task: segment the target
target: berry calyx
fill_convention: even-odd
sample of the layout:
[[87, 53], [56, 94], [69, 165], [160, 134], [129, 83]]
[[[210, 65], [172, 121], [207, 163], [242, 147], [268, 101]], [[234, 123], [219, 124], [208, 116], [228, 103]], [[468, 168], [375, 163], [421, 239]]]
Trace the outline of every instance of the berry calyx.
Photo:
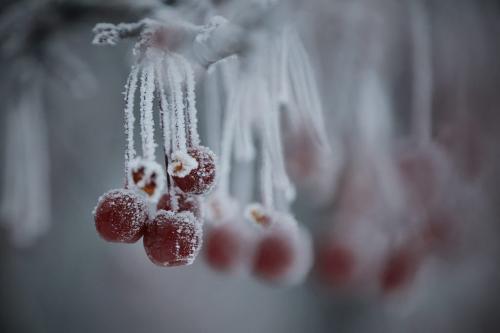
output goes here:
[[96, 208], [94, 212], [94, 216], [96, 229], [100, 236], [104, 239], [111, 242], [134, 243], [141, 238], [143, 232], [143, 228], [148, 218], [147, 207], [142, 197], [132, 191], [124, 189], [118, 189], [107, 192], [100, 197]]
[[258, 203], [254, 203], [247, 206], [245, 210], [245, 217], [251, 222], [256, 225], [266, 228], [271, 226], [273, 222], [273, 217], [271, 212], [262, 205]]
[[190, 147], [186, 153], [196, 161], [196, 165], [190, 170], [188, 174], [184, 175], [179, 172], [185, 169], [182, 161], [173, 161], [172, 168], [169, 167], [169, 172], [172, 176], [174, 182], [183, 192], [187, 193], [200, 195], [208, 193], [213, 187], [215, 183], [216, 170], [215, 161], [215, 155], [209, 148], [202, 146], [195, 147]]
[[130, 161], [129, 166], [128, 184], [130, 188], [146, 194], [147, 197], [153, 201], [158, 200], [161, 192], [163, 190], [165, 182], [165, 175], [163, 170], [159, 164], [153, 161], [150, 161], [138, 158]]
[[201, 226], [196, 220], [193, 214], [189, 212], [174, 212], [161, 210], [157, 215], [153, 222], [146, 227], [143, 241], [146, 254], [153, 263], [159, 266], [176, 266], [189, 265], [193, 263], [199, 251], [202, 241], [202, 231]]

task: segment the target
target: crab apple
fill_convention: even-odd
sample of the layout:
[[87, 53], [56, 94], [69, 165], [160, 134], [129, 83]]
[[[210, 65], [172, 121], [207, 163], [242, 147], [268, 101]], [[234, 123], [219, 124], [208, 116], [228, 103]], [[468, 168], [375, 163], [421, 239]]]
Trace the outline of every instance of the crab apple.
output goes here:
[[341, 244], [337, 244], [332, 242], [329, 242], [322, 245], [317, 252], [317, 259], [316, 264], [317, 271], [321, 279], [327, 284], [333, 287], [342, 287], [348, 284], [353, 279], [355, 264], [355, 257], [352, 251], [348, 247]]
[[167, 193], [163, 194], [159, 201], [157, 205], [157, 210], [162, 210], [178, 212], [191, 212], [200, 222], [202, 217], [202, 212], [201, 208], [200, 199], [195, 196], [180, 192], [176, 192], [175, 197], [177, 201], [177, 207], [173, 207], [175, 206], [171, 199], [171, 194]]
[[161, 210], [157, 215], [153, 222], [146, 227], [143, 240], [145, 250], [147, 255], [152, 262], [159, 266], [176, 266], [189, 265], [193, 263], [200, 249], [202, 240], [202, 231], [201, 226], [191, 212], [174, 212]]
[[[185, 193], [195, 194], [199, 195], [208, 193], [213, 187], [215, 185], [216, 175], [215, 155], [209, 148], [202, 146], [195, 147], [188, 148], [187, 154], [195, 160], [197, 164], [187, 175], [176, 175], [174, 170], [171, 172], [173, 180], [178, 187]], [[175, 161], [175, 168], [182, 169], [182, 161]]]
[[419, 259], [417, 253], [414, 251], [406, 249], [398, 249], [387, 257], [382, 269], [379, 279], [381, 288], [384, 293], [389, 293], [401, 289], [411, 283], [417, 273], [419, 264]]
[[254, 255], [252, 269], [254, 274], [258, 277], [266, 281], [285, 284], [293, 284], [301, 282], [310, 270], [312, 261], [312, 249], [310, 236], [306, 231], [299, 228], [283, 228], [273, 228], [264, 234], [258, 243]]
[[245, 237], [238, 228], [228, 223], [229, 224], [217, 225], [211, 227], [205, 240], [204, 253], [205, 260], [209, 266], [215, 270], [223, 272], [234, 271], [244, 259], [245, 251]]
[[111, 242], [133, 243], [140, 239], [143, 233], [143, 228], [148, 218], [147, 206], [142, 197], [130, 190], [122, 189], [118, 189], [109, 191], [100, 197], [96, 208], [94, 212], [95, 225], [98, 233], [104, 239]]

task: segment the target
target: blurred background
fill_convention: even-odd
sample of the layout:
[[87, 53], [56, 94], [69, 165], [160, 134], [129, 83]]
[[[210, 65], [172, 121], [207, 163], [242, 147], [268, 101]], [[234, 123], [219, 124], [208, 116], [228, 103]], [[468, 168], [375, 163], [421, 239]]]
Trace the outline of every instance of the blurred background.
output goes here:
[[[201, 256], [191, 267], [167, 269], [151, 265], [141, 245], [106, 244], [95, 232], [92, 211], [100, 194], [123, 183], [123, 88], [130, 68], [132, 42], [125, 42], [111, 49], [92, 46], [92, 28], [97, 22], [131, 22], [153, 14], [157, 5], [192, 19], [191, 12], [226, 13], [231, 1], [188, 0], [166, 1], [34, 1], [4, 0], [0, 3], [1, 132], [0, 149], [0, 332], [456, 332], [495, 332], [500, 330], [499, 222], [500, 212], [500, 132], [498, 128], [500, 100], [500, 2], [491, 0], [334, 0], [286, 1], [286, 14], [300, 34], [315, 72], [333, 154], [325, 159], [301, 135], [284, 138], [287, 165], [291, 179], [297, 184], [298, 196], [292, 211], [313, 236], [316, 251], [315, 264], [305, 283], [291, 288], [268, 284], [246, 275], [219, 274], [208, 267]], [[210, 108], [205, 105], [203, 77], [198, 84], [198, 104], [202, 142], [211, 136]], [[388, 265], [396, 273], [384, 274]]]

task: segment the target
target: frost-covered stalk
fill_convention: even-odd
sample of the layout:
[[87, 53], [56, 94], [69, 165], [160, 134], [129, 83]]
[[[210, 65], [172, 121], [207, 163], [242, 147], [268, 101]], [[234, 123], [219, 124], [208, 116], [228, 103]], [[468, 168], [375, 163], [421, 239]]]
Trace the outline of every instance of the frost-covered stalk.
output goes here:
[[170, 93], [172, 100], [173, 113], [175, 121], [174, 147], [181, 152], [186, 152], [187, 150], [186, 128], [184, 111], [183, 84], [183, 75], [179, 72], [178, 63], [175, 58], [169, 56], [167, 59], [167, 68]]
[[185, 97], [186, 104], [186, 124], [188, 132], [188, 140], [189, 146], [199, 146], [200, 142], [198, 131], [198, 124], [196, 103], [195, 86], [195, 80], [193, 71], [191, 66], [185, 58], [179, 56], [179, 61], [184, 72], [186, 83], [186, 99]]
[[134, 139], [135, 116], [134, 115], [135, 96], [138, 84], [138, 76], [139, 70], [137, 66], [133, 66], [128, 78], [126, 86], [125, 96], [125, 100], [126, 104], [124, 112], [125, 118], [125, 131], [127, 138], [127, 142], [125, 156], [125, 168], [126, 180], [129, 172], [130, 165], [130, 161], [135, 158], [136, 154]]
[[155, 88], [155, 69], [153, 63], [148, 62], [144, 67], [142, 72], [141, 79], [140, 93], [141, 97], [140, 109], [141, 121], [141, 135], [143, 148], [142, 148], [144, 157], [146, 160], [151, 161], [155, 160], [155, 153], [156, 145], [154, 137], [154, 131], [153, 104]]

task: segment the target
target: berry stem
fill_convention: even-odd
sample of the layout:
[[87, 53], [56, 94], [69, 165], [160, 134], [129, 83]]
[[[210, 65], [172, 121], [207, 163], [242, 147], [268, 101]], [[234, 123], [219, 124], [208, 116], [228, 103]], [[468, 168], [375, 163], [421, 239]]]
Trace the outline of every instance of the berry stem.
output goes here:
[[133, 111], [135, 102], [135, 94], [137, 89], [138, 75], [138, 66], [133, 66], [129, 75], [126, 86], [125, 96], [125, 100], [126, 104], [124, 112], [125, 120], [125, 131], [127, 138], [127, 142], [125, 156], [125, 188], [129, 187], [128, 186], [128, 180], [129, 164], [131, 159], [135, 158], [136, 153], [134, 145], [134, 129], [135, 119]]

